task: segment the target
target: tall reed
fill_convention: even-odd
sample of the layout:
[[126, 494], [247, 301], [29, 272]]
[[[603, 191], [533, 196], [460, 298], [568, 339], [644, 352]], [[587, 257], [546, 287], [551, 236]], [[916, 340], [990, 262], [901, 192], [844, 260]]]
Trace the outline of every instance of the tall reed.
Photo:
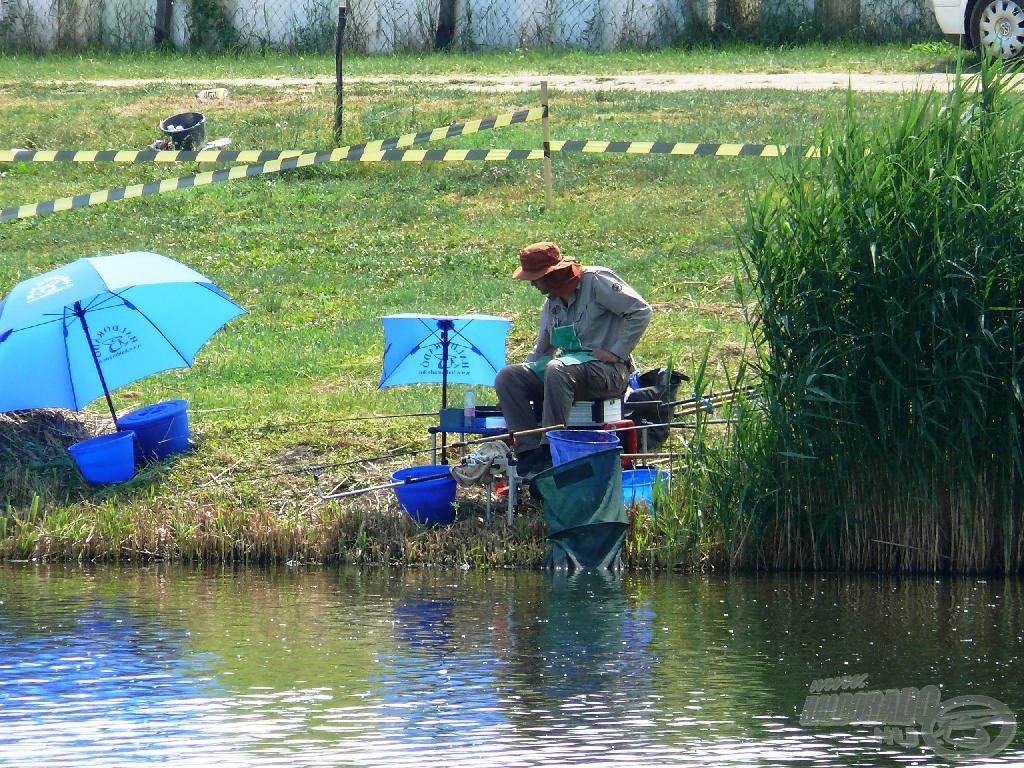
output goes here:
[[742, 262], [757, 306], [751, 322], [765, 395], [767, 451], [759, 447], [760, 477], [772, 476], [778, 494], [766, 497], [757, 512], [759, 535], [742, 556], [747, 564], [893, 570], [1021, 570], [1022, 561], [1022, 460], [1024, 301], [1024, 107], [998, 63], [985, 62], [977, 76], [959, 77], [949, 94], [914, 93], [890, 120], [861, 119], [851, 94], [845, 114], [822, 130], [819, 159], [782, 165], [769, 192], [749, 202], [740, 240]]

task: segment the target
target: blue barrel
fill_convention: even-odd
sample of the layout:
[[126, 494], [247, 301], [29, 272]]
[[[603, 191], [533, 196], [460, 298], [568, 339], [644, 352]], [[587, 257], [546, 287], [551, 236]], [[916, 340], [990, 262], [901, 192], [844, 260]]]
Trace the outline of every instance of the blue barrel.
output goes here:
[[94, 484], [119, 482], [131, 479], [135, 473], [135, 458], [134, 433], [130, 431], [119, 431], [72, 444], [67, 449], [85, 480]]
[[548, 442], [550, 446], [553, 466], [557, 466], [596, 452], [619, 447], [620, 441], [617, 435], [611, 432], [596, 430], [554, 430], [547, 433]]
[[[451, 523], [454, 519], [455, 513], [456, 482], [450, 473], [450, 467], [443, 465], [422, 465], [399, 470], [392, 474], [391, 479], [394, 483], [403, 483], [394, 487], [395, 494], [400, 504], [413, 519], [424, 525], [439, 525]], [[419, 478], [432, 478], [423, 480]]]
[[622, 487], [624, 503], [628, 506], [637, 503], [646, 504], [649, 509], [654, 510], [654, 491], [656, 484], [662, 489], [659, 495], [663, 497], [670, 473], [654, 468], [638, 468], [630, 470], [623, 470], [622, 475]]
[[120, 429], [133, 431], [136, 436], [140, 453], [145, 458], [163, 459], [173, 455], [185, 452], [190, 449], [187, 400], [169, 400], [143, 407], [119, 418], [118, 423]]

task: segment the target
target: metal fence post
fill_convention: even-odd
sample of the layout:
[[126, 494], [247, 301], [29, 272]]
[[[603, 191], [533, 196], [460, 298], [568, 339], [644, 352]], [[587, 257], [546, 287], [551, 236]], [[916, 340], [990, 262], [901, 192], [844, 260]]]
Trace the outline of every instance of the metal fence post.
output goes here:
[[335, 146], [340, 146], [342, 137], [343, 113], [343, 41], [347, 12], [347, 4], [343, 3], [338, 7], [338, 20], [335, 44], [336, 76], [336, 98], [334, 128], [334, 140]]
[[548, 111], [549, 106], [548, 99], [548, 82], [544, 79], [541, 84], [542, 120], [542, 133], [544, 160], [545, 207], [548, 211], [552, 208], [553, 204], [550, 138]]

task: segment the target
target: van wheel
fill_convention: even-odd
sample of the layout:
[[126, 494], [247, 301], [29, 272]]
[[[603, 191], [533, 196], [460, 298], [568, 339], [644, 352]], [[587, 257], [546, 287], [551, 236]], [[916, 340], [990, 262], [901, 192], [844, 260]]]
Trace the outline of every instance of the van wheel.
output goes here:
[[970, 27], [973, 40], [980, 53], [1007, 60], [1015, 59], [1024, 53], [1024, 6], [1017, 0], [980, 0], [973, 9]]

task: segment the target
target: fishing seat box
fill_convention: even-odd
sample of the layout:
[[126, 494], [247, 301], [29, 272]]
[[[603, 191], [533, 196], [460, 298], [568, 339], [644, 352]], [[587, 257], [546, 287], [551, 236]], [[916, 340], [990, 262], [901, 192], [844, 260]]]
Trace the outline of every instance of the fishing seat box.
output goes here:
[[582, 426], [601, 426], [622, 420], [622, 398], [611, 398], [607, 399], [590, 401], [584, 400], [574, 402], [571, 409], [567, 426], [573, 427]]

